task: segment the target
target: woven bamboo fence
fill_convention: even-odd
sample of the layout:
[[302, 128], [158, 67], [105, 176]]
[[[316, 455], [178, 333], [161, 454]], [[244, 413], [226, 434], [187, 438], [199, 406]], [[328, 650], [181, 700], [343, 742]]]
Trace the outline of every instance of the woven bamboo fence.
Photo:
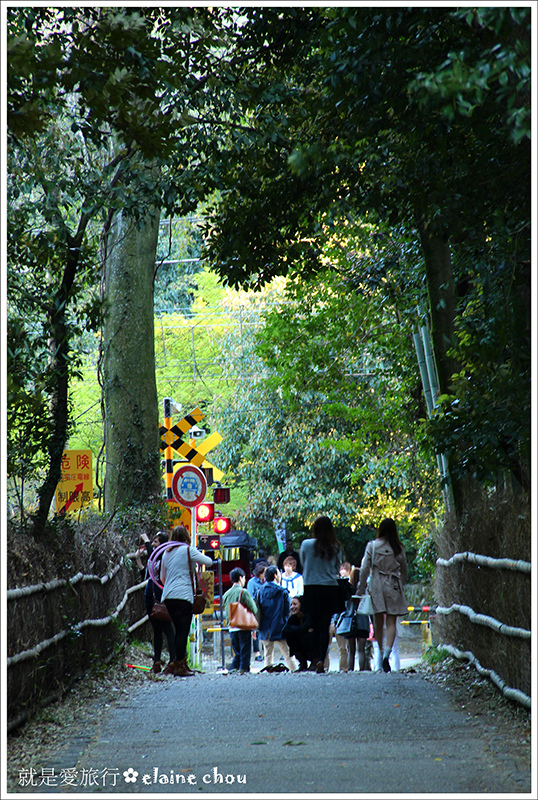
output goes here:
[[34, 713], [36, 709], [59, 699], [77, 676], [85, 672], [91, 665], [110, 661], [119, 651], [130, 628], [137, 629], [137, 634], [143, 638], [144, 627], [149, 631], [143, 597], [145, 582], [141, 582], [138, 570], [132, 568], [130, 559], [135, 554], [129, 554], [105, 576], [77, 574], [72, 578], [7, 590], [7, 704], [8, 730], [14, 729]]
[[436, 613], [432, 624], [435, 641], [457, 658], [466, 659], [483, 675], [489, 677], [506, 696], [528, 708], [531, 704], [531, 563], [518, 559], [494, 558], [465, 551], [453, 554], [449, 559], [438, 558], [436, 576]]

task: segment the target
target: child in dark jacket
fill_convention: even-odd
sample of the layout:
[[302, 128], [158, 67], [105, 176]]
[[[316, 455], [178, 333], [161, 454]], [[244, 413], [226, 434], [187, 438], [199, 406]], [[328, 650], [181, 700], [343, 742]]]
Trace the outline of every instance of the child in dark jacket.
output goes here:
[[295, 671], [297, 664], [295, 660], [290, 654], [288, 645], [282, 634], [282, 630], [288, 619], [290, 608], [290, 597], [288, 591], [280, 585], [280, 571], [277, 566], [271, 565], [265, 570], [265, 582], [256, 595], [256, 600], [260, 610], [261, 620], [259, 630], [260, 637], [264, 642], [264, 669], [273, 665], [274, 644], [277, 643], [282, 654], [287, 668], [291, 671]]

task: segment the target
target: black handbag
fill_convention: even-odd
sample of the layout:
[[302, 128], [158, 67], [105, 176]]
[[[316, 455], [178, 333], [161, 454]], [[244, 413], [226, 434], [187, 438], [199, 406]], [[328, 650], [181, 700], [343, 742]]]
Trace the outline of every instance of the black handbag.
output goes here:
[[349, 638], [356, 638], [362, 632], [369, 631], [369, 619], [366, 615], [358, 613], [353, 602], [346, 603], [346, 610], [339, 615], [336, 625], [336, 634]]
[[207, 603], [203, 590], [198, 584], [197, 575], [196, 579], [193, 573], [190, 553], [190, 549], [188, 549], [188, 560], [193, 592], [193, 614], [198, 615], [202, 614], [206, 607]]
[[353, 602], [347, 601], [345, 610], [339, 615], [336, 624], [336, 634], [349, 638], [353, 638], [356, 634], [355, 632], [357, 629], [355, 618], [355, 608]]

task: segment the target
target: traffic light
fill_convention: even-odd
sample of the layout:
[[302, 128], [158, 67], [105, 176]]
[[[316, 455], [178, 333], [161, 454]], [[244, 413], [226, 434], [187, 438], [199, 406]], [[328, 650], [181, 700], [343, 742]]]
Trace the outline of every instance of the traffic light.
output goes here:
[[213, 535], [206, 534], [198, 535], [198, 546], [200, 550], [217, 550], [220, 545], [220, 535], [211, 534]]
[[196, 521], [201, 523], [206, 522], [211, 522], [214, 518], [214, 502], [203, 502], [196, 507]]
[[213, 489], [213, 499], [216, 504], [225, 504], [230, 502], [230, 488], [218, 486]]
[[228, 533], [231, 529], [231, 519], [227, 517], [220, 516], [213, 519], [213, 529], [215, 533], [220, 534], [224, 534]]

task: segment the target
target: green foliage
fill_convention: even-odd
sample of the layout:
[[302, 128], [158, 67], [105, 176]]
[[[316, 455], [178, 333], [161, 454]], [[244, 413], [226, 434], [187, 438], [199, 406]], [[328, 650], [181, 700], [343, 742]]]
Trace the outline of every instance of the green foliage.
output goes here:
[[438, 556], [436, 542], [432, 529], [431, 528], [423, 532], [423, 533], [416, 547], [415, 554], [413, 561], [413, 567], [419, 581], [424, 582], [433, 581], [436, 561]]
[[493, 100], [508, 110], [506, 120], [512, 140], [516, 143], [523, 138], [530, 138], [530, 98], [529, 87], [530, 73], [529, 50], [531, 16], [529, 8], [482, 8], [461, 9], [455, 13], [456, 17], [466, 22], [484, 49], [478, 52], [471, 41], [462, 38], [457, 49], [447, 53], [446, 60], [433, 71], [419, 72], [410, 86], [410, 91], [419, 93], [421, 107], [442, 103], [441, 109], [444, 116], [452, 122], [458, 114], [469, 117], [484, 104], [485, 94], [491, 95]]
[[[408, 243], [414, 236], [415, 266], [410, 268], [410, 259], [365, 258], [367, 278], [348, 285], [357, 293], [377, 282], [380, 301], [409, 316], [424, 300], [427, 277], [429, 310], [443, 397], [435, 419], [425, 430], [436, 450], [448, 454], [454, 481], [472, 477], [486, 483], [505, 468], [526, 488], [528, 484], [530, 430], [528, 426], [530, 303], [530, 148], [528, 134], [530, 83], [530, 9], [365, 8], [284, 9], [281, 14], [247, 9], [239, 48], [244, 56], [244, 92], [240, 99], [249, 127], [243, 140], [229, 138], [227, 159], [221, 160], [222, 189], [207, 228], [207, 250], [224, 283], [259, 288], [275, 276], [321, 274], [327, 262], [339, 269], [344, 260], [356, 262], [345, 228], [366, 222], [404, 229]], [[309, 388], [320, 374], [331, 385], [338, 371], [338, 349], [310, 316], [305, 303], [304, 327], [312, 338], [312, 348], [299, 338], [301, 348], [286, 348], [291, 369], [269, 340], [263, 358], [283, 361], [284, 392], [298, 391], [289, 372], [310, 362]], [[283, 322], [290, 342], [296, 342], [292, 319]], [[384, 469], [367, 465], [365, 471], [379, 480]], [[523, 320], [521, 332], [506, 322], [512, 315]], [[348, 325], [349, 311], [340, 307], [337, 312]], [[402, 303], [395, 303], [394, 292], [402, 292]], [[318, 287], [309, 287], [315, 300]], [[395, 417], [386, 429], [395, 429]], [[404, 290], [411, 284], [416, 295]]]
[[280, 281], [274, 286], [276, 305], [265, 314], [265, 321], [249, 347], [244, 339], [240, 353], [232, 341], [227, 349], [246, 377], [217, 416], [218, 428], [226, 437], [225, 462], [220, 464], [237, 483], [248, 487], [247, 503], [239, 517], [241, 526], [253, 531], [271, 550], [275, 550], [274, 527], [280, 519], [300, 542], [318, 514], [329, 514], [341, 535], [347, 558], [359, 564], [366, 544], [384, 515], [400, 519], [405, 542], [411, 556], [430, 521], [431, 510], [438, 502], [438, 483], [417, 439], [418, 409], [408, 395], [416, 380], [411, 357], [409, 336], [397, 326], [394, 309], [372, 299], [377, 290], [364, 287], [364, 295], [348, 292], [350, 277], [328, 270], [311, 281], [289, 280], [284, 287]]
[[[524, 140], [517, 149], [510, 138], [511, 129], [507, 124], [509, 99], [484, 92], [472, 115], [448, 120], [443, 112], [445, 98], [420, 84], [420, 64], [430, 64], [440, 71], [448, 53], [463, 50], [471, 64], [485, 59], [483, 42], [459, 11], [436, 7], [382, 9], [363, 8], [295, 9], [276, 15], [258, 10], [246, 16], [240, 47], [244, 55], [244, 114], [251, 124], [244, 141], [230, 140], [228, 160], [223, 159], [222, 197], [208, 228], [212, 262], [227, 283], [258, 286], [293, 267], [304, 272], [319, 269], [322, 228], [340, 218], [368, 218], [415, 228], [420, 223], [431, 232], [459, 237], [462, 233], [483, 237], [499, 206], [511, 213], [507, 198], [520, 193], [517, 184], [529, 166], [530, 149]], [[488, 57], [495, 61], [500, 46], [510, 53], [513, 31], [501, 27]], [[519, 61], [529, 64], [529, 49], [524, 40], [516, 45]], [[528, 91], [528, 75], [521, 95]]]
[[431, 646], [426, 651], [423, 656], [423, 660], [430, 665], [434, 665], [446, 660], [447, 659], [453, 656], [445, 649], [441, 647], [437, 647]]
[[161, 221], [161, 227], [156, 262], [155, 295], [155, 308], [157, 313], [169, 313], [180, 309], [186, 316], [190, 310], [197, 288], [197, 276], [201, 269], [199, 234], [190, 217], [185, 218], [171, 218]]
[[474, 291], [469, 292], [459, 323], [454, 349], [462, 366], [461, 371], [453, 376], [449, 392], [439, 397], [439, 405], [427, 428], [438, 444], [451, 454], [451, 473], [457, 477], [471, 475], [485, 485], [494, 485], [505, 472], [510, 473], [517, 485], [529, 488], [530, 440], [530, 378], [531, 362], [530, 309], [525, 264], [514, 265], [505, 261], [499, 263], [495, 271], [482, 262], [475, 263], [469, 275]]

